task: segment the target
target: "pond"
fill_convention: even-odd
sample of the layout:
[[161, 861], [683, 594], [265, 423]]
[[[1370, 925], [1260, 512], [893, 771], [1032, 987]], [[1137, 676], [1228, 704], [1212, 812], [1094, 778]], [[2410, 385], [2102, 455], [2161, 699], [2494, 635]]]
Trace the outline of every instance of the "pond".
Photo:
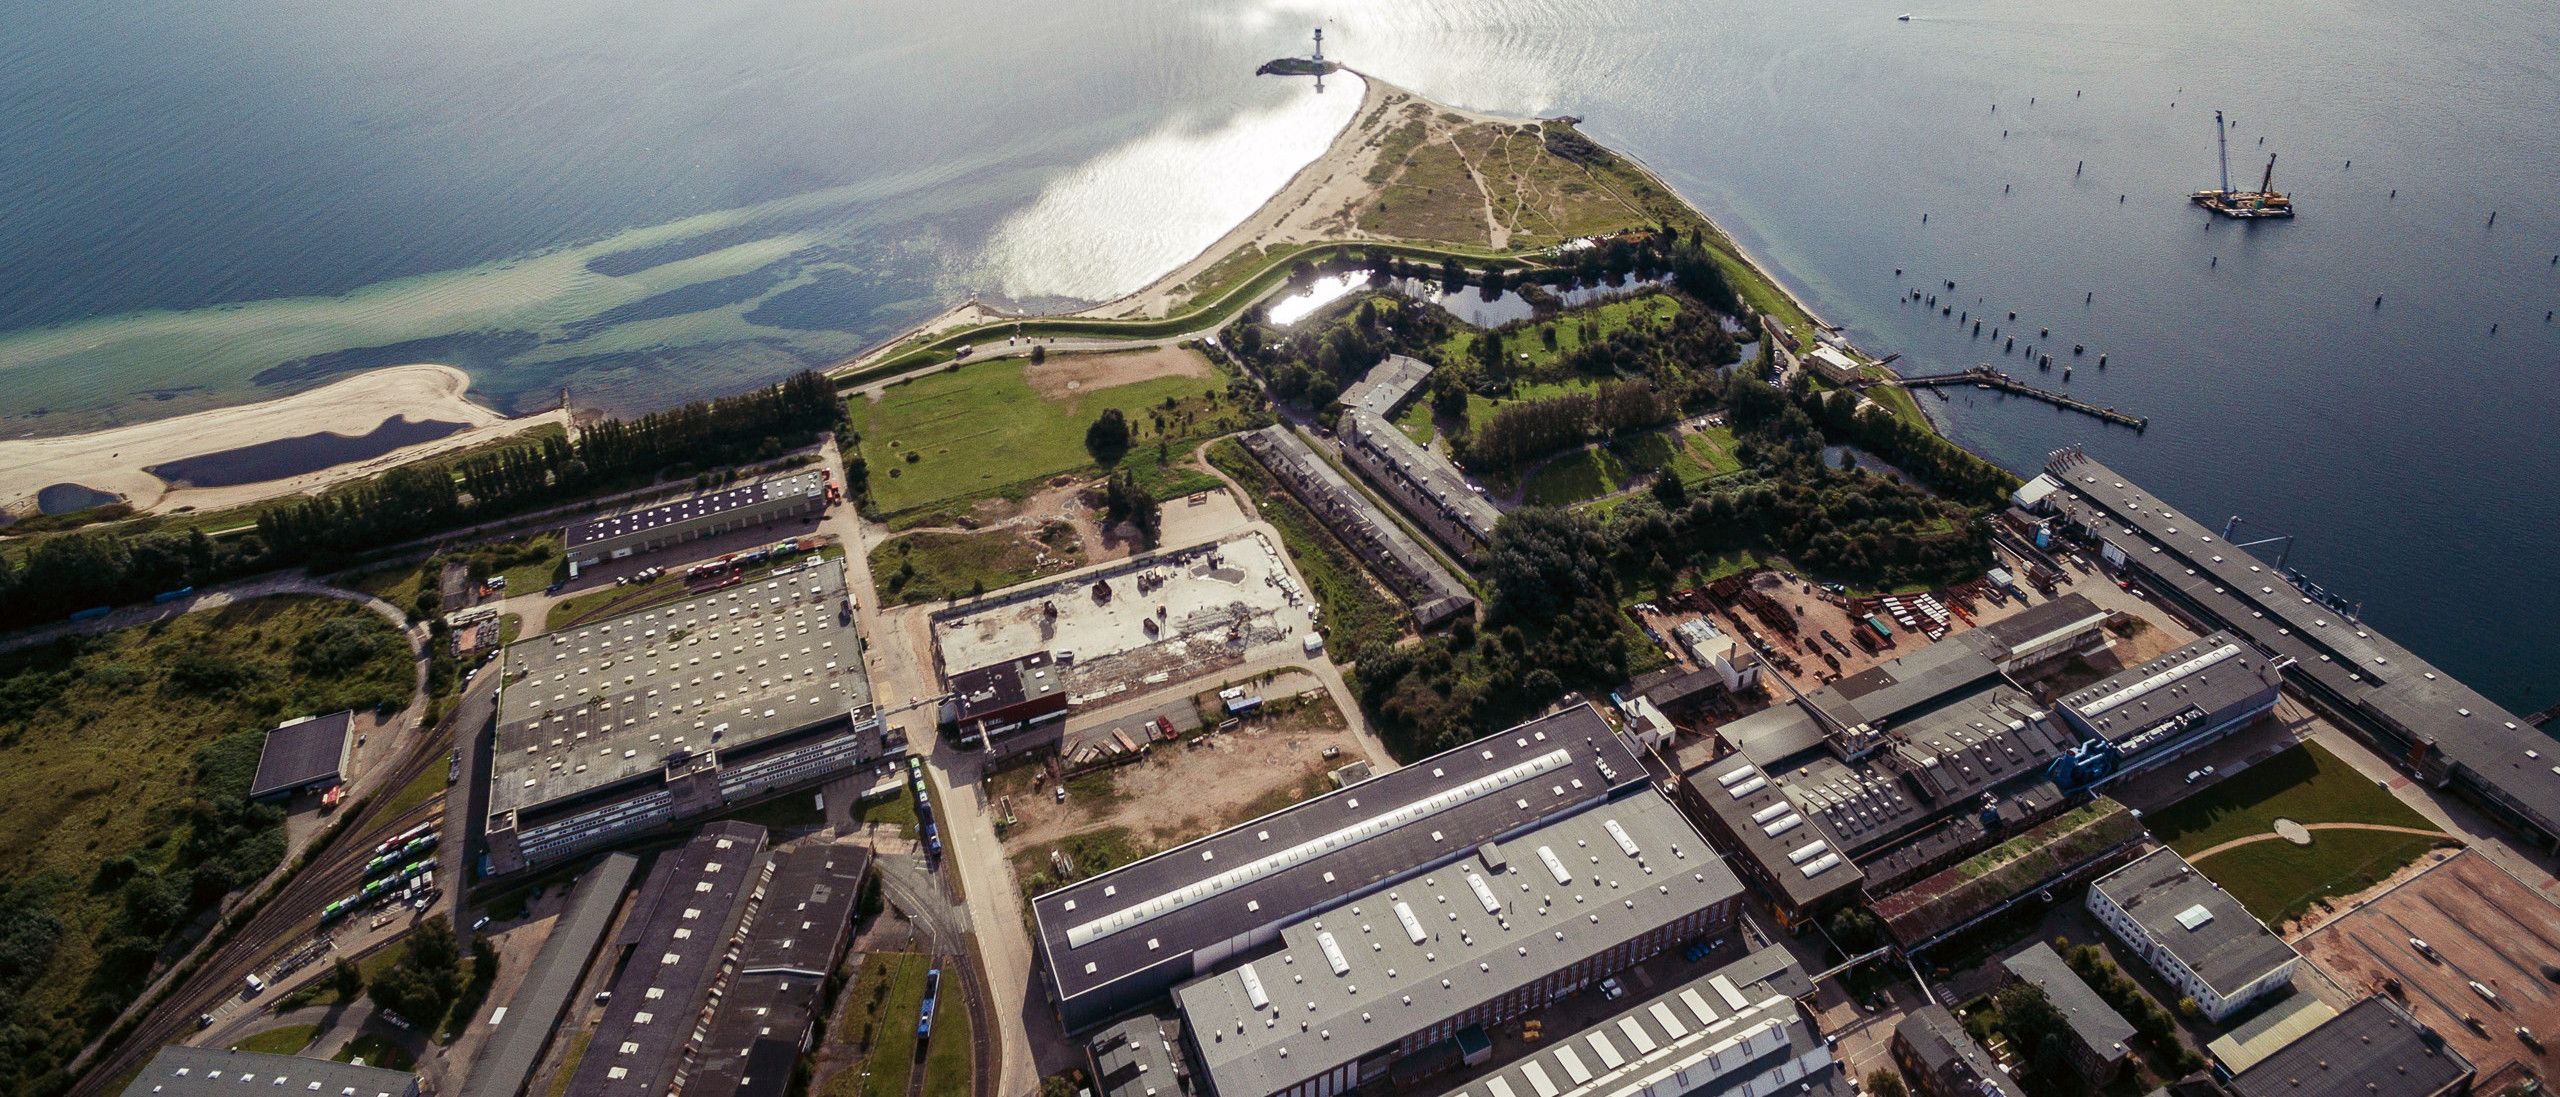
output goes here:
[[120, 501], [120, 496], [75, 483], [58, 483], [40, 489], [36, 496], [39, 513], [45, 515], [67, 514]]
[[430, 420], [414, 422], [401, 415], [387, 420], [362, 437], [324, 432], [271, 441], [149, 466], [146, 470], [168, 482], [199, 487], [217, 487], [277, 480], [376, 457], [400, 448], [442, 438], [466, 428], [463, 423]]
[[[1514, 322], [1532, 320], [1540, 314], [1540, 306], [1518, 292], [1506, 289], [1488, 299], [1480, 287], [1465, 287], [1451, 292], [1437, 279], [1408, 278], [1391, 281], [1391, 287], [1419, 300], [1432, 302], [1457, 319], [1479, 328], [1492, 329]], [[1578, 307], [1616, 295], [1640, 291], [1665, 284], [1662, 280], [1631, 279], [1616, 285], [1602, 283], [1571, 289], [1544, 287], [1543, 292], [1559, 310]]]

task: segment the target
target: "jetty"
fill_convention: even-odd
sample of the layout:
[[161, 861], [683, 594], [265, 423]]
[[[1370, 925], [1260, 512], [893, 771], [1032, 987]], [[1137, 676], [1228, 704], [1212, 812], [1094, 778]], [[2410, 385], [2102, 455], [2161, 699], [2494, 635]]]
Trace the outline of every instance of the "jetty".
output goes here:
[[2098, 406], [2061, 393], [2028, 384], [1988, 365], [1970, 367], [1962, 372], [1876, 379], [1872, 378], [1858, 382], [1857, 387], [1864, 388], [1880, 385], [1893, 385], [1908, 389], [1972, 385], [2021, 395], [2141, 432], [2147, 429], [2147, 417], [2131, 415], [2110, 407]]

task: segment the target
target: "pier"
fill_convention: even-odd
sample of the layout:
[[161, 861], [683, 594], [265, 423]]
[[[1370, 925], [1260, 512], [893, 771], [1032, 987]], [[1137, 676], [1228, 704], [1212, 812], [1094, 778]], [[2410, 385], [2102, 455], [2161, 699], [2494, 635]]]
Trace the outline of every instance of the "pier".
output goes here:
[[2140, 431], [2147, 430], [2147, 417], [2131, 415], [2110, 407], [2101, 407], [2058, 392], [2030, 385], [1985, 364], [1954, 373], [1863, 380], [1857, 386], [1862, 388], [1878, 385], [1896, 385], [1909, 389], [1914, 388], [1971, 385], [2014, 393]]

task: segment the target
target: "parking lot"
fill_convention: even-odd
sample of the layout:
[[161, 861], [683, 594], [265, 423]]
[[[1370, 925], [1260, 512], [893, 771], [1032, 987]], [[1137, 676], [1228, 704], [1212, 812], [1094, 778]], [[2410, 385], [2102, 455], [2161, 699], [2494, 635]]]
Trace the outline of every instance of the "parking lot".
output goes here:
[[[2526, 1073], [2548, 1078], [2559, 1063], [2547, 1048], [2520, 1038], [2515, 1029], [2527, 1028], [2538, 1042], [2560, 1038], [2560, 948], [2560, 910], [2477, 853], [2466, 852], [2447, 860], [2295, 942], [2298, 949], [2352, 993], [2389, 994], [2445, 1039], [2479, 1069], [2478, 1092], [2497, 1092]], [[2475, 983], [2495, 995], [2494, 1000], [2473, 988]], [[2426, 942], [2426, 953], [2411, 943], [2411, 938]]]

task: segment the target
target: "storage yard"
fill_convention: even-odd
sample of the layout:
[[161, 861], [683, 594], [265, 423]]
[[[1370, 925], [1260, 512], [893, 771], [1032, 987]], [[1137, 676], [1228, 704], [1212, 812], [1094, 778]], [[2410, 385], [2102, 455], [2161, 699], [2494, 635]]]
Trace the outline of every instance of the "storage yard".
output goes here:
[[1168, 684], [1267, 655], [1295, 654], [1312, 628], [1313, 608], [1271, 542], [1258, 533], [1215, 544], [1155, 554], [1107, 569], [945, 611], [932, 625], [938, 657], [945, 677], [1039, 652], [1052, 652], [1073, 702], [1084, 702]]
[[[2297, 948], [2334, 977], [2351, 995], [2381, 994], [2394, 998], [2479, 1068], [2476, 1092], [2495, 1093], [2527, 1072], [2548, 1079], [2556, 1065], [2549, 1042], [2560, 1039], [2560, 982], [2552, 979], [2560, 960], [2560, 910], [2481, 855], [2466, 851], [2421, 874], [2295, 942]], [[2527, 1042], [2516, 1030], [2529, 1029], [2535, 1042]], [[2475, 983], [2496, 996], [2494, 1000], [2474, 989]], [[2411, 938], [2426, 944], [2422, 953]]]

